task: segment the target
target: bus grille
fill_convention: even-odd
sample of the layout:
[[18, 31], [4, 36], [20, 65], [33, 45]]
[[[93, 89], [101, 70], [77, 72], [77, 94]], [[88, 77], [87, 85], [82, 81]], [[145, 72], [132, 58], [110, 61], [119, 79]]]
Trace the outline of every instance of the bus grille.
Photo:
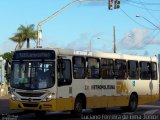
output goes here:
[[43, 95], [44, 94], [46, 94], [42, 92], [36, 93], [29, 93], [17, 92], [20, 96], [25, 97], [39, 97]]
[[32, 104], [22, 103], [24, 107], [38, 107], [38, 104]]
[[[33, 102], [38, 102], [42, 99], [32, 99]], [[20, 99], [23, 101], [29, 101], [29, 99], [25, 98]]]

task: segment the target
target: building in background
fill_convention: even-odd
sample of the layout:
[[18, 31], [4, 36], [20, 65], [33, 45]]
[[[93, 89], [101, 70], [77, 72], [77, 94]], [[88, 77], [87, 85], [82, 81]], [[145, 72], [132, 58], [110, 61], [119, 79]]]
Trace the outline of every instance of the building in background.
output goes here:
[[4, 72], [5, 74], [5, 68], [4, 70], [5, 66], [5, 60], [2, 59], [2, 57], [0, 57], [0, 97], [3, 96], [7, 95], [8, 93], [8, 86], [5, 81], [6, 81], [5, 77], [3, 76], [5, 76]]
[[4, 63], [3, 65], [4, 61], [2, 58], [3, 57], [0, 57], [0, 82], [1, 84], [4, 80]]

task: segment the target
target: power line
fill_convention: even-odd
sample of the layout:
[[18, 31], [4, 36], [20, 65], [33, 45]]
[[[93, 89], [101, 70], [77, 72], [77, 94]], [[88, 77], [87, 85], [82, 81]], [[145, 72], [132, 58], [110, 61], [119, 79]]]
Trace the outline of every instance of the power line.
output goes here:
[[[146, 8], [139, 6], [132, 3], [126, 2], [126, 4], [139, 8], [144, 9]], [[148, 10], [153, 11], [160, 11], [160, 8], [159, 10], [157, 9], [158, 10], [154, 9], [147, 8]]]
[[[159, 30], [152, 38], [151, 40], [147, 41], [146, 45], [147, 45], [153, 41], [160, 32]], [[141, 41], [137, 42], [132, 48], [129, 48], [129, 50], [133, 49], [134, 47], [138, 45]], [[144, 38], [144, 39], [148, 39], [149, 37], [149, 35]], [[154, 30], [153, 33], [155, 32]]]
[[126, 0], [126, 1], [137, 4], [142, 4], [143, 3], [145, 5], [160, 5], [160, 3], [151, 3], [139, 2], [134, 1], [130, 0]]
[[142, 0], [139, 0], [141, 5], [144, 6], [145, 10], [151, 15], [149, 16], [153, 17], [159, 24], [160, 22], [148, 9], [143, 2], [140, 1]]
[[150, 43], [151, 42], [157, 37], [160, 32], [159, 30], [152, 38], [149, 42]]
[[131, 17], [121, 8], [119, 9], [131, 20], [140, 26], [141, 26], [147, 29], [154, 30], [155, 30], [155, 29], [147, 27], [141, 24], [136, 21]]
[[[143, 40], [144, 44], [146, 45], [150, 45], [148, 44], [151, 43], [156, 37], [160, 32], [159, 30], [152, 38], [151, 40], [145, 42], [145, 40], [144, 42]], [[140, 41], [138, 41], [135, 45], [130, 48], [126, 49], [129, 50], [135, 50], [135, 48], [138, 44], [142, 42], [142, 41]], [[157, 30], [153, 30], [155, 31], [151, 31], [153, 32], [151, 33], [144, 37], [146, 38], [143, 38], [147, 40], [150, 36], [152, 34]], [[144, 46], [144, 47], [145, 47], [146, 46]], [[143, 48], [143, 47], [142, 46], [142, 48]]]

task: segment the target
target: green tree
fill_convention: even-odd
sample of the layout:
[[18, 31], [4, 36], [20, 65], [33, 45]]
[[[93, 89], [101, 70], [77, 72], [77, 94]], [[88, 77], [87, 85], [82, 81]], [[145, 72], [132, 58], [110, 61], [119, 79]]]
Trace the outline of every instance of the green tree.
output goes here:
[[18, 43], [18, 48], [21, 49], [23, 45], [24, 41], [24, 35], [21, 33], [17, 33], [12, 37], [9, 39], [12, 40], [14, 42]]
[[1, 57], [6, 61], [5, 65], [5, 69], [6, 73], [5, 76], [7, 81], [5, 82], [9, 83], [11, 74], [11, 65], [12, 59], [14, 52], [7, 52], [1, 55], [0, 56]]
[[30, 24], [32, 25], [28, 25], [25, 27], [24, 25], [20, 25], [19, 29], [18, 27], [18, 32], [22, 34], [23, 34], [24, 40], [25, 41], [27, 41], [27, 48], [30, 48], [30, 39], [35, 40], [37, 37], [37, 31], [34, 30], [34, 24]]

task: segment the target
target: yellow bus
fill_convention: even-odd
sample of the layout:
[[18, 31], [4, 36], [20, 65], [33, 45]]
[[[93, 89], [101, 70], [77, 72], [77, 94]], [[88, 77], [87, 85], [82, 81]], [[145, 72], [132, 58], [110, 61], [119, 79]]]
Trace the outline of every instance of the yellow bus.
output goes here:
[[130, 55], [123, 54], [109, 53], [96, 52], [84, 51], [80, 51], [68, 49], [61, 49], [57, 48], [53, 49], [49, 48], [38, 48], [34, 49], [28, 49], [18, 50], [14, 53], [12, 62], [11, 71], [11, 79], [10, 81], [11, 89], [10, 108], [18, 110], [31, 110], [35, 111], [36, 115], [39, 116], [44, 115], [46, 111], [70, 111], [75, 115], [80, 116], [83, 109], [93, 109], [95, 110], [105, 108], [118, 106], [129, 111], [135, 111], [138, 105], [153, 102], [158, 101], [159, 97], [159, 82], [158, 61], [156, 57], [150, 57]]

